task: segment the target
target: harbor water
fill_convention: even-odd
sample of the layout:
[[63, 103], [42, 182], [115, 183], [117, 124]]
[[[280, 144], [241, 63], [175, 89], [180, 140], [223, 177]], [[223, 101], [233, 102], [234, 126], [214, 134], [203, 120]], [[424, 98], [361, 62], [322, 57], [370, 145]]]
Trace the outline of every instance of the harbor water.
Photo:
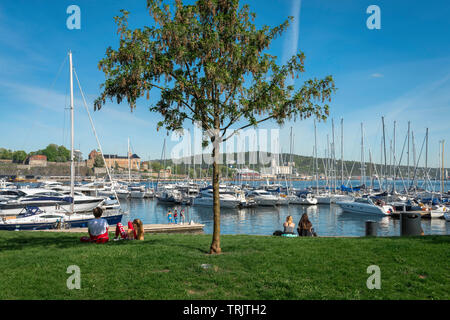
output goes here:
[[[391, 217], [378, 215], [343, 212], [339, 206], [333, 204], [308, 206], [292, 204], [288, 206], [240, 208], [233, 209], [221, 208], [221, 234], [271, 235], [276, 230], [282, 230], [285, 219], [289, 215], [293, 216], [294, 223], [298, 224], [302, 214], [306, 212], [316, 231], [319, 236], [365, 236], [365, 221], [377, 221], [377, 236], [400, 236], [400, 220]], [[167, 212], [175, 209], [179, 211], [184, 209], [186, 218], [185, 222], [192, 221], [205, 225], [204, 232], [212, 235], [213, 227], [213, 207], [190, 206], [161, 203], [155, 199], [135, 199], [121, 200], [121, 207], [130, 214], [123, 217], [123, 221], [139, 218], [146, 224], [153, 224], [168, 223]], [[450, 234], [450, 223], [442, 219], [422, 219], [422, 228], [425, 234], [444, 235]], [[295, 188], [303, 188], [313, 183], [309, 181], [292, 182]]]

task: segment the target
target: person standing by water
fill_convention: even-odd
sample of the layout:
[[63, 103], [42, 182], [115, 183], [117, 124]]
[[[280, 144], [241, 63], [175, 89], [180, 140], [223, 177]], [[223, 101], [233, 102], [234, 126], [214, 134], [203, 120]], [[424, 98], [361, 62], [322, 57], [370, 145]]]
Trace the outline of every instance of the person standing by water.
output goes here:
[[309, 219], [307, 213], [304, 213], [301, 218], [299, 222], [297, 230], [300, 237], [301, 236], [314, 236], [316, 237], [317, 235], [312, 226], [312, 224]]
[[173, 219], [171, 210], [169, 208], [169, 212], [167, 213], [168, 221], [169, 224], [173, 223]]
[[174, 223], [177, 224], [178, 217], [178, 213], [176, 208], [174, 211]]
[[184, 210], [183, 208], [180, 212], [180, 216], [181, 224], [184, 224], [185, 219]]

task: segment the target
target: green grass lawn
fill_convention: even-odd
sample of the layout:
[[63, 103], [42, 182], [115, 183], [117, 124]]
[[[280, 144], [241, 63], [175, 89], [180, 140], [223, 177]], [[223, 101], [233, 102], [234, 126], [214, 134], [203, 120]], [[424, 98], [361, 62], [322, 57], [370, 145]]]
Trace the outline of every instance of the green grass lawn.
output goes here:
[[[449, 267], [450, 255], [450, 236], [440, 236], [377, 238], [289, 238], [265, 236], [222, 235], [222, 246], [223, 254], [214, 256], [206, 254], [211, 240], [211, 235], [146, 235], [145, 241], [130, 241], [110, 242], [104, 245], [79, 243], [80, 234], [40, 232], [0, 232], [0, 299], [284, 299], [450, 299]], [[69, 290], [65, 284], [70, 275], [66, 272], [69, 265], [78, 265], [81, 271], [81, 289]], [[369, 275], [366, 268], [371, 265], [378, 265], [381, 270], [381, 289], [368, 290], [366, 284]], [[209, 264], [209, 268], [202, 268], [201, 264]]]

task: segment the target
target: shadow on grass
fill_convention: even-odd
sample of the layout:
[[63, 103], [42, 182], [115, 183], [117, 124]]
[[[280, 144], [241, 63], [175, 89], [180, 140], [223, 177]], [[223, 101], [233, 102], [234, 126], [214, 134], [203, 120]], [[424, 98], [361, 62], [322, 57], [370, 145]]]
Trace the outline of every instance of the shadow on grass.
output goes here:
[[33, 235], [31, 236], [28, 234], [24, 236], [17, 232], [15, 236], [4, 238], [0, 241], [0, 251], [7, 250], [19, 250], [31, 248], [71, 248], [76, 246], [85, 245], [92, 245], [88, 243], [81, 243], [79, 237], [72, 235], [61, 234], [57, 236], [51, 235], [46, 236], [44, 235]]
[[[203, 249], [197, 246], [185, 244], [180, 244], [179, 242], [173, 243], [166, 239], [154, 239], [154, 238], [150, 240], [146, 240], [142, 243], [147, 244], [160, 244], [164, 246], [175, 247], [180, 248], [180, 247], [196, 251], [198, 251], [205, 254], [209, 253], [209, 250]], [[207, 248], [207, 245], [204, 247]]]
[[450, 236], [448, 235], [429, 235], [427, 236], [422, 236], [408, 237], [411, 239], [415, 239], [420, 240], [425, 242], [429, 242], [433, 244], [445, 244], [450, 245]]
[[76, 248], [82, 246], [120, 246], [134, 244], [132, 245], [141, 244], [156, 244], [160, 241], [156, 239], [151, 239], [143, 241], [128, 241], [130, 240], [113, 241], [111, 237], [106, 244], [87, 243], [79, 241], [81, 237], [86, 235], [78, 235], [62, 233], [56, 234], [47, 234], [49, 235], [41, 234], [32, 235], [28, 234], [22, 236], [20, 232], [16, 232], [13, 236], [9, 236], [0, 240], [0, 251], [10, 251], [34, 248], [56, 248], [61, 249]]

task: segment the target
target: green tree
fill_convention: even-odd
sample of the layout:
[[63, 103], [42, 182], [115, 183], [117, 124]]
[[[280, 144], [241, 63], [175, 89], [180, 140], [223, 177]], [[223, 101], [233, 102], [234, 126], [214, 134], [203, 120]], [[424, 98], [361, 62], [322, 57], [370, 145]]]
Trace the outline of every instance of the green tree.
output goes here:
[[[60, 160], [60, 162], [64, 162], [72, 160], [71, 159], [71, 151], [66, 148], [63, 146], [59, 146], [57, 150], [58, 157]], [[76, 162], [75, 156], [74, 159]]]
[[93, 165], [94, 167], [101, 168], [105, 166], [104, 160], [103, 159], [101, 155], [97, 155], [94, 160], [94, 164]]
[[21, 150], [17, 151], [16, 151], [12, 154], [12, 158], [13, 162], [18, 163], [23, 163], [27, 157], [27, 153], [25, 151]]
[[47, 157], [47, 161], [54, 162], [56, 162], [58, 157], [58, 146], [55, 144], [49, 144], [45, 149], [41, 150], [38, 151], [38, 154], [42, 154], [46, 156]]
[[9, 160], [13, 158], [13, 155], [12, 151], [4, 148], [0, 148], [0, 159], [5, 159]]
[[[273, 40], [284, 32], [293, 18], [289, 17], [283, 24], [272, 28], [267, 26], [257, 29], [253, 22], [256, 15], [250, 12], [248, 4], [240, 7], [238, 0], [197, 0], [194, 5], [183, 5], [182, 0], [176, 0], [172, 13], [169, 5], [164, 5], [161, 0], [147, 0], [147, 8], [152, 19], [149, 27], [132, 30], [128, 28], [128, 11], [122, 10], [122, 16], [115, 17], [120, 37], [119, 49], [115, 50], [109, 47], [106, 52], [106, 57], [99, 62], [99, 68], [105, 73], [106, 81], [102, 86], [103, 91], [95, 103], [95, 110], [99, 109], [106, 103], [106, 99], [114, 99], [119, 103], [126, 99], [132, 111], [136, 106], [137, 99], [146, 96], [148, 100], [152, 90], [159, 90], [159, 100], [150, 106], [150, 111], [157, 112], [164, 118], [158, 124], [157, 129], [163, 127], [170, 131], [182, 129], [185, 120], [199, 123], [208, 137], [204, 144], [212, 143], [213, 171], [212, 177], [214, 226], [210, 253], [220, 253], [219, 161], [220, 143], [230, 138], [237, 131], [272, 119], [281, 126], [286, 120], [304, 119], [313, 116], [325, 120], [328, 115], [328, 101], [335, 90], [334, 82], [331, 76], [320, 79], [307, 79], [296, 88], [288, 82], [304, 71], [304, 53], [298, 53], [282, 66], [277, 65], [276, 57], [265, 52]], [[246, 123], [241, 127], [229, 133], [230, 126], [237, 123]]]
[[153, 172], [158, 172], [162, 169], [162, 165], [158, 162], [151, 162], [151, 167]]

